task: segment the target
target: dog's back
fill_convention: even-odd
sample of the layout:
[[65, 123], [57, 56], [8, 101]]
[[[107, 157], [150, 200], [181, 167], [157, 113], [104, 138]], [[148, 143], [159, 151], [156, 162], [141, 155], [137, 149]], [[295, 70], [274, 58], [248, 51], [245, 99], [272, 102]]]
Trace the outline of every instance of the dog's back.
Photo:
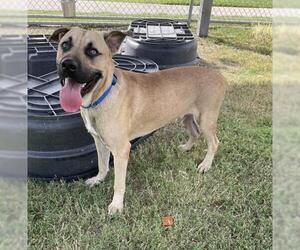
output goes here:
[[120, 83], [126, 85], [128, 102], [131, 102], [131, 112], [134, 124], [142, 122], [146, 127], [148, 123], [154, 130], [178, 118], [190, 113], [196, 116], [208, 109], [213, 110], [218, 113], [225, 95], [226, 82], [223, 76], [218, 71], [205, 67], [195, 66], [174, 68], [153, 73], [145, 74], [126, 72], [122, 71], [124, 82]]

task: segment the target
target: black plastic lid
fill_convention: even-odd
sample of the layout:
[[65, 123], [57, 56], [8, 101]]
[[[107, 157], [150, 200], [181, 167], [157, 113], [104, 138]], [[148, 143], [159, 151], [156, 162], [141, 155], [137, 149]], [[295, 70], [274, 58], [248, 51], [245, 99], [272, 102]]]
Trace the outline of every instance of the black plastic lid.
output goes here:
[[133, 34], [133, 38], [142, 42], [153, 44], [170, 43], [184, 43], [192, 41], [194, 37], [192, 33], [188, 27], [186, 23], [168, 19], [141, 19], [133, 21], [130, 25], [129, 29]]
[[182, 22], [168, 19], [140, 19], [134, 21], [130, 24], [129, 29], [132, 33], [132, 36], [126, 38], [122, 46], [122, 55], [128, 55], [151, 59], [157, 63], [160, 69], [164, 69], [173, 67], [199, 64], [199, 59], [197, 53], [197, 42], [187, 24]]

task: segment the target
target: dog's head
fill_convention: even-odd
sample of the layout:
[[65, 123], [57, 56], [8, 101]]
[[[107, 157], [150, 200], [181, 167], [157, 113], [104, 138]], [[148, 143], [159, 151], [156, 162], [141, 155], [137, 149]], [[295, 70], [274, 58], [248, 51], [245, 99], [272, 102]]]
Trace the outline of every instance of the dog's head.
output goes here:
[[50, 40], [58, 42], [57, 58], [56, 59], [58, 71], [63, 87], [60, 93], [60, 101], [61, 105], [65, 111], [72, 112], [78, 111], [82, 102], [82, 97], [93, 90], [97, 84], [107, 77], [109, 77], [108, 74], [112, 74], [111, 69], [113, 68], [112, 55], [118, 51], [121, 44], [127, 34], [119, 31], [113, 31], [108, 33], [85, 30], [78, 28], [59, 28], [51, 35]]

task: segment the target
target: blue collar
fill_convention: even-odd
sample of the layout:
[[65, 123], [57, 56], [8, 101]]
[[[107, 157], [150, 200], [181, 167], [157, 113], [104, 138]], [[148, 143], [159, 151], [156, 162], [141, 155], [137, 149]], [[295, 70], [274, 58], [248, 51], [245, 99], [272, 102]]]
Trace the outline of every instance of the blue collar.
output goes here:
[[101, 104], [108, 95], [110, 92], [112, 88], [117, 82], [117, 77], [114, 73], [113, 75], [112, 82], [110, 86], [104, 91], [96, 101], [92, 103], [87, 106], [80, 105], [82, 106], [80, 107], [87, 109], [91, 108], [95, 108], [97, 105]]

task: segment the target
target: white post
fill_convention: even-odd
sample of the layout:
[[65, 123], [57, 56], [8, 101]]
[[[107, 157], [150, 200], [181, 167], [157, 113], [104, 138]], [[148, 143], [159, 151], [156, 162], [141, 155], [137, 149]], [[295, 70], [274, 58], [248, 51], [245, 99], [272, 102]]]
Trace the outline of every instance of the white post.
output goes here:
[[61, 0], [61, 4], [64, 18], [65, 17], [75, 17], [76, 15], [76, 0]]

